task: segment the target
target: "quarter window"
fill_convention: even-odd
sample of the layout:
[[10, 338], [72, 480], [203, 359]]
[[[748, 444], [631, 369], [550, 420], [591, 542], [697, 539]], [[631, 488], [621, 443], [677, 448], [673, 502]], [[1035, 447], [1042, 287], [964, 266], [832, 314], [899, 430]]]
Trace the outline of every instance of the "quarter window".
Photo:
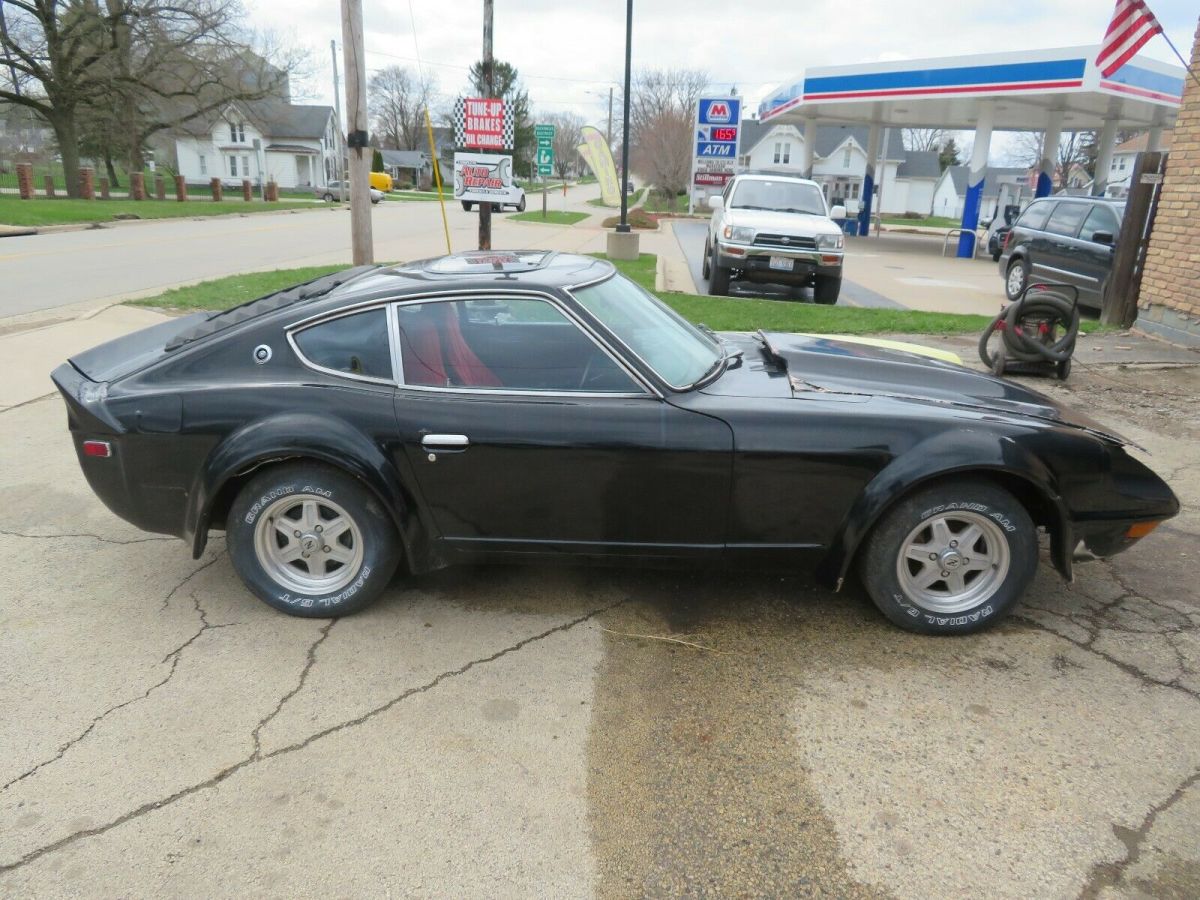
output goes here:
[[392, 369], [385, 310], [381, 308], [353, 314], [316, 324], [295, 333], [294, 338], [297, 346], [306, 360], [313, 365], [349, 375], [392, 381]]
[[628, 374], [596, 343], [552, 304], [528, 297], [467, 300], [448, 300], [403, 304], [396, 307], [403, 380], [406, 385], [483, 390], [612, 393], [644, 393]]
[[1119, 227], [1119, 223], [1113, 211], [1102, 205], [1096, 205], [1089, 214], [1080, 230], [1080, 238], [1090, 241], [1094, 241], [1094, 233], [1099, 232], [1106, 232], [1115, 237]]
[[1079, 227], [1089, 210], [1088, 205], [1083, 203], [1060, 202], [1048, 219], [1045, 227], [1045, 231], [1066, 236], [1074, 236], [1078, 232]]

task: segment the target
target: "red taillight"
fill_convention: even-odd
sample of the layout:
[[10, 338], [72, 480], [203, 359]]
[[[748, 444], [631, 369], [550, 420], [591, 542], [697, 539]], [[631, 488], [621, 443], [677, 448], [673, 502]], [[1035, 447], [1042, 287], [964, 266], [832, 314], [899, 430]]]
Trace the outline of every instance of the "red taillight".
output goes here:
[[94, 457], [107, 458], [112, 456], [112, 448], [110, 443], [105, 441], [91, 440], [87, 440], [82, 443], [84, 455]]
[[1007, 250], [1011, 244], [1013, 237], [1013, 231], [1009, 230], [1005, 235], [1004, 240], [1003, 250]]

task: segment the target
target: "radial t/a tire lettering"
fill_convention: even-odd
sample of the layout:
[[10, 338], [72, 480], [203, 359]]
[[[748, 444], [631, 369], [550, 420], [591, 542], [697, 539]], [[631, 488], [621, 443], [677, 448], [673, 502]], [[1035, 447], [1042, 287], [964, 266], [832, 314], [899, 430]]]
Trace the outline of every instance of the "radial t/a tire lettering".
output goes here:
[[891, 508], [872, 531], [858, 560], [861, 578], [877, 608], [893, 623], [912, 632], [941, 635], [966, 634], [987, 628], [1004, 617], [1021, 596], [1035, 573], [1038, 556], [1037, 529], [1024, 507], [1008, 492], [983, 480], [956, 480], [921, 490]]
[[227, 522], [227, 541], [233, 565], [248, 588], [263, 601], [279, 611], [302, 617], [334, 617], [352, 613], [368, 605], [383, 592], [399, 562], [401, 551], [391, 519], [375, 495], [352, 477], [332, 467], [314, 463], [299, 463], [265, 468], [242, 489], [232, 505]]

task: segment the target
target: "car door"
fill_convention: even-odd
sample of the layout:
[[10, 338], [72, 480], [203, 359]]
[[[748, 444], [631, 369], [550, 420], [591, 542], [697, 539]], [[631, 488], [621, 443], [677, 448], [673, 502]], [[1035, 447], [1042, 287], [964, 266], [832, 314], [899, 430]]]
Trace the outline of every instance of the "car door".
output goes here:
[[541, 296], [498, 295], [471, 299], [435, 298], [395, 304], [392, 315], [401, 380], [394, 403], [400, 439], [423, 500], [442, 539], [457, 549], [528, 552], [568, 549], [575, 552], [675, 555], [708, 550], [724, 544], [732, 448], [732, 433], [722, 421], [674, 407], [658, 396], [558, 303]]
[[1046, 222], [1039, 243], [1040, 251], [1034, 254], [1031, 261], [1034, 279], [1070, 284], [1082, 290], [1085, 286], [1078, 272], [1078, 258], [1076, 238], [1082, 223], [1090, 210], [1090, 205], [1082, 201], [1064, 200], [1058, 203]]
[[1078, 273], [1081, 303], [1099, 309], [1102, 304], [1104, 287], [1111, 270], [1115, 243], [1120, 224], [1115, 211], [1107, 203], [1095, 203], [1082, 225], [1075, 243], [1073, 266]]

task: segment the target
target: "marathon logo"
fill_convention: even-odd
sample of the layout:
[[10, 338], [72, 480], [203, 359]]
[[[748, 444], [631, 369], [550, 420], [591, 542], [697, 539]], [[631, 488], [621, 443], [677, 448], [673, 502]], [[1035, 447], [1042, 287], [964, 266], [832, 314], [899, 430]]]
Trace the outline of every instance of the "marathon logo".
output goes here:
[[731, 122], [732, 114], [730, 104], [725, 101], [710, 101], [706, 118], [708, 122], [719, 124]]

